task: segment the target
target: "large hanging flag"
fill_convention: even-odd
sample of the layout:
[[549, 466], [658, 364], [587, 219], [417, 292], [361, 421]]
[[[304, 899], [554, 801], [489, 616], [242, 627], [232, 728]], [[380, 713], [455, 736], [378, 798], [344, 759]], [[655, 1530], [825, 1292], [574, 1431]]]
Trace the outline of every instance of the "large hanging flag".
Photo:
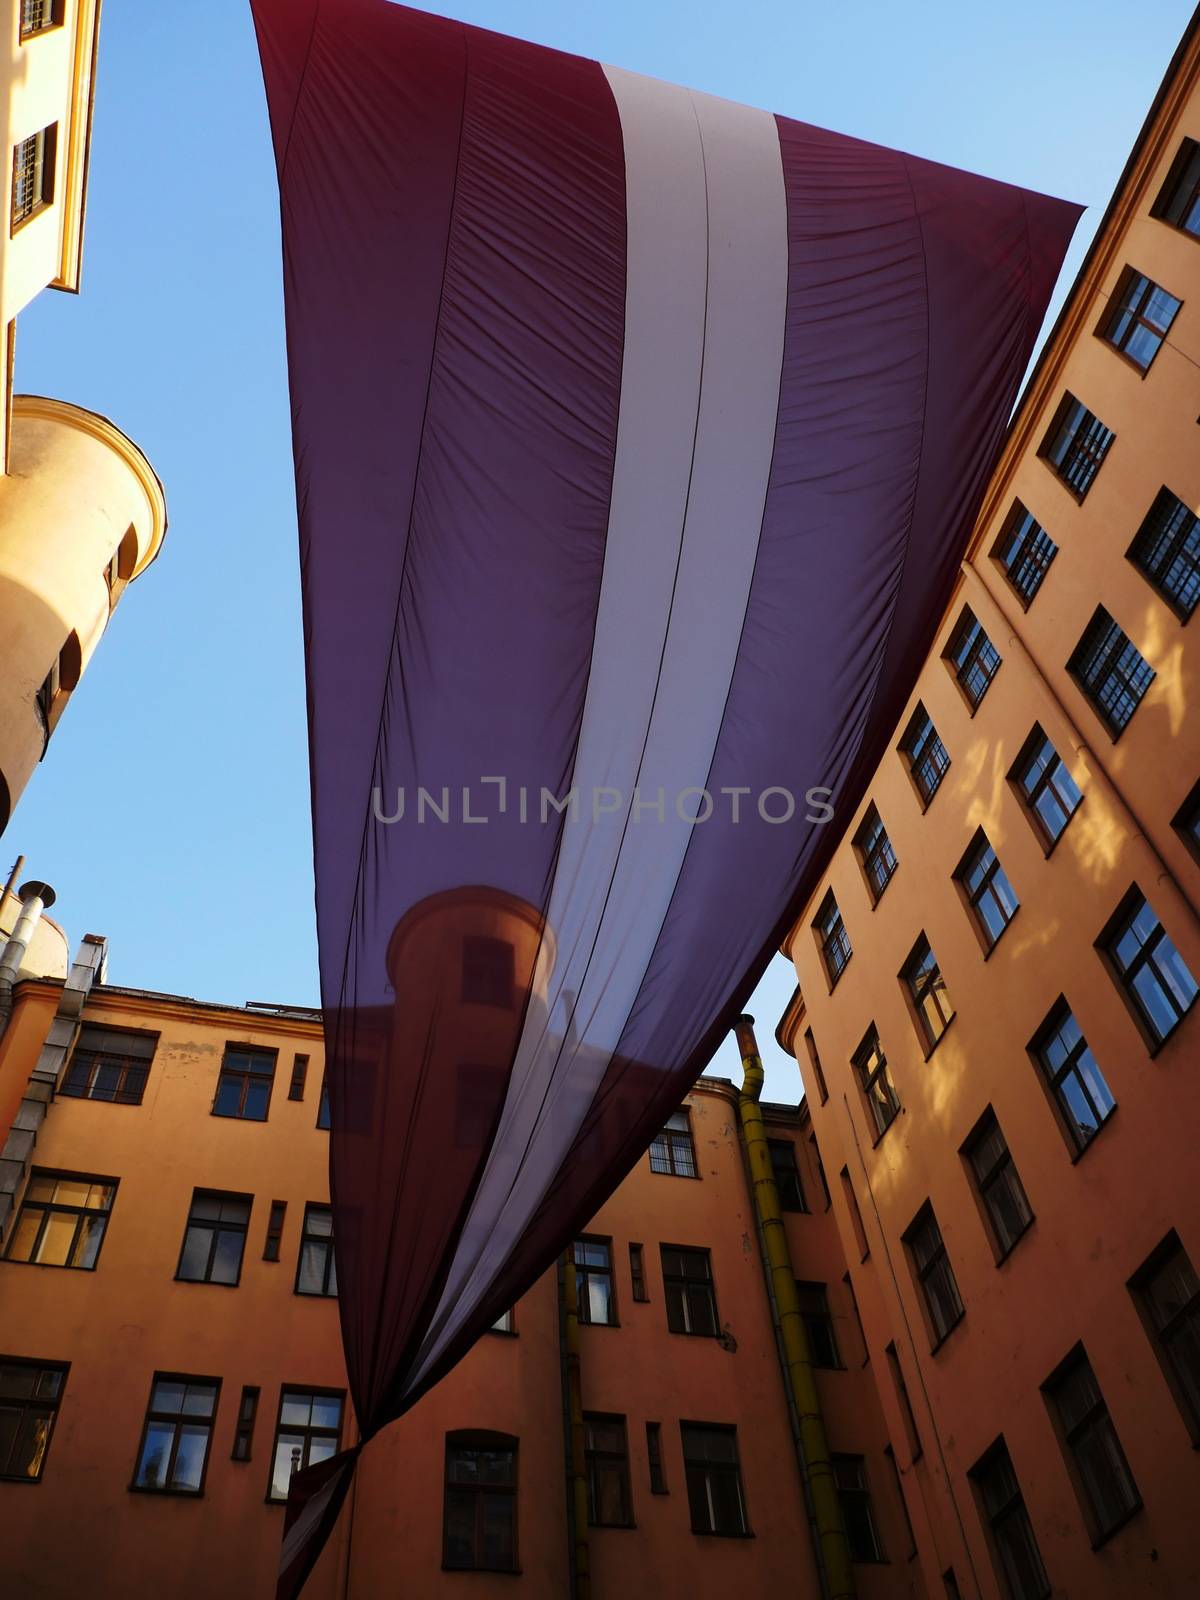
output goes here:
[[[890, 738], [947, 597], [1078, 210], [1075, 206], [798, 122], [377, 0], [254, 0], [281, 190], [288, 345], [302, 558], [319, 939], [332, 1111], [332, 1183], [345, 1354], [362, 1439], [408, 1408], [539, 1275], [628, 1171], [709, 1059], [810, 889]], [[336, 1514], [353, 1466], [353, 1451], [299, 1475], [290, 1506], [281, 1595], [296, 1592]]]

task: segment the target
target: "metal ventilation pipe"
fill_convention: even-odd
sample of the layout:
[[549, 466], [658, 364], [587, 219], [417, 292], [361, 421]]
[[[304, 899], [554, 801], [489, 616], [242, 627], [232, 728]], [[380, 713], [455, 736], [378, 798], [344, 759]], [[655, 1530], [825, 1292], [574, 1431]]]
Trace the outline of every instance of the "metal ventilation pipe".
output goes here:
[[19, 891], [21, 909], [12, 932], [0, 956], [0, 1036], [6, 1030], [13, 1007], [13, 993], [22, 962], [37, 924], [43, 912], [55, 903], [55, 892], [46, 882], [31, 880], [22, 885]]

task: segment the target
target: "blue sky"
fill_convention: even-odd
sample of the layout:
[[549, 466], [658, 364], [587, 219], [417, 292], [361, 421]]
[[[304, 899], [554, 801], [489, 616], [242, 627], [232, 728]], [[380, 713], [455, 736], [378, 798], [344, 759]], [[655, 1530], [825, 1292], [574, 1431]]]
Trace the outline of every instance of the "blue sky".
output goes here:
[[[143, 447], [165, 483], [171, 525], [161, 558], [127, 594], [8, 830], [6, 858], [24, 851], [29, 873], [51, 881], [72, 944], [86, 931], [110, 937], [110, 981], [227, 1001], [317, 1002], [299, 595], [283, 340], [275, 178], [248, 4], [241, 0], [149, 6], [109, 0], [103, 20], [82, 296], [46, 294], [19, 320], [16, 389], [60, 396], [107, 414]], [[908, 8], [889, 1], [711, 0], [703, 7], [677, 0], [460, 0], [442, 12], [1088, 204], [1062, 283], [1069, 283], [1191, 11], [1191, 0], [1146, 0], [1134, 10], [1110, 0], [1017, 0], [991, 9], [933, 0]], [[773, 1045], [772, 1032], [793, 985], [780, 959], [754, 997], [771, 1096], [797, 1098], [796, 1067]], [[738, 1076], [733, 1044], [721, 1049], [712, 1070]]]

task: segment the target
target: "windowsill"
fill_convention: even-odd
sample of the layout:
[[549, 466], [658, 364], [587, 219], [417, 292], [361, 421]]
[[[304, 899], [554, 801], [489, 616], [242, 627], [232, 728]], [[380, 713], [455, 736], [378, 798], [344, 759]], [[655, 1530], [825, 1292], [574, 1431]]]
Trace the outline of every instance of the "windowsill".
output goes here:
[[26, 1475], [18, 1475], [0, 1474], [0, 1483], [21, 1484], [29, 1486], [38, 1486], [42, 1481], [42, 1476], [30, 1477]]
[[739, 1539], [751, 1539], [755, 1537], [752, 1531], [747, 1529], [739, 1532], [710, 1529], [698, 1529], [693, 1526], [690, 1531], [697, 1537], [706, 1538]]
[[73, 1265], [66, 1263], [40, 1262], [22, 1260], [5, 1256], [0, 1259], [0, 1265], [25, 1265], [45, 1270], [63, 1270], [77, 1272], [96, 1272], [98, 1261], [89, 1266]]
[[1127, 1513], [1103, 1533], [1091, 1541], [1091, 1548], [1094, 1552], [1099, 1550], [1107, 1544], [1119, 1533], [1131, 1523], [1144, 1509], [1143, 1503], [1139, 1499], [1138, 1503], [1131, 1508]]
[[715, 1342], [721, 1341], [723, 1336], [722, 1332], [708, 1333], [682, 1329], [667, 1328], [668, 1333], [681, 1337], [711, 1340]]
[[693, 1174], [674, 1172], [665, 1172], [657, 1171], [652, 1165], [650, 1169], [652, 1175], [673, 1179], [682, 1179], [686, 1181], [699, 1181], [702, 1175], [698, 1172]]
[[467, 1573], [474, 1572], [515, 1577], [522, 1575], [522, 1570], [519, 1566], [504, 1568], [493, 1567], [480, 1565], [476, 1566], [451, 1565], [443, 1561], [440, 1569], [445, 1572]]
[[588, 1529], [596, 1529], [622, 1531], [636, 1530], [637, 1526], [636, 1522], [630, 1521], [623, 1523], [617, 1523], [613, 1524], [605, 1523], [597, 1523], [589, 1520], [588, 1525]]
[[127, 1488], [127, 1493], [152, 1496], [161, 1498], [188, 1501], [204, 1499], [204, 1489], [194, 1490], [186, 1490], [165, 1488], [161, 1489], [138, 1485], [131, 1483]]
[[236, 1289], [240, 1284], [240, 1274], [238, 1280], [232, 1283], [224, 1283], [207, 1279], [195, 1279], [182, 1277], [176, 1273], [173, 1280], [176, 1283], [193, 1285], [203, 1287], [217, 1287], [229, 1289]]
[[940, 1353], [954, 1334], [965, 1323], [965, 1310], [938, 1340], [931, 1345], [930, 1354], [935, 1355]]
[[327, 1294], [300, 1290], [299, 1288], [294, 1288], [293, 1293], [294, 1297], [305, 1300], [337, 1302], [338, 1298], [337, 1294]]
[[518, 1330], [514, 1329], [505, 1329], [489, 1327], [486, 1332], [505, 1339], [514, 1339], [518, 1337]]
[[945, 1038], [957, 1017], [956, 1011], [947, 1021], [941, 1033], [933, 1043], [927, 1045], [924, 1051], [924, 1059], [927, 1063], [937, 1050]]

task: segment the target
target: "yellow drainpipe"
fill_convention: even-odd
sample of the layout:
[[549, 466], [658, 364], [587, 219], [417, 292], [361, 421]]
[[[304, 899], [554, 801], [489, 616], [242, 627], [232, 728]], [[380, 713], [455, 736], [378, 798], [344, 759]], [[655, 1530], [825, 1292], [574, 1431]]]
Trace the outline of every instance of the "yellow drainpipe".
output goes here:
[[805, 1324], [803, 1320], [760, 1103], [765, 1074], [753, 1030], [754, 1018], [743, 1014], [734, 1026], [745, 1077], [738, 1099], [739, 1116], [751, 1179], [755, 1208], [777, 1316], [784, 1357], [785, 1378], [797, 1420], [802, 1467], [818, 1548], [818, 1562], [826, 1600], [854, 1600], [855, 1586], [850, 1551], [834, 1477]]
[[572, 1250], [568, 1249], [563, 1258], [562, 1288], [570, 1444], [569, 1475], [572, 1488], [574, 1551], [574, 1581], [573, 1600], [590, 1600], [591, 1593], [584, 1421], [581, 1392], [579, 1327], [576, 1274]]

